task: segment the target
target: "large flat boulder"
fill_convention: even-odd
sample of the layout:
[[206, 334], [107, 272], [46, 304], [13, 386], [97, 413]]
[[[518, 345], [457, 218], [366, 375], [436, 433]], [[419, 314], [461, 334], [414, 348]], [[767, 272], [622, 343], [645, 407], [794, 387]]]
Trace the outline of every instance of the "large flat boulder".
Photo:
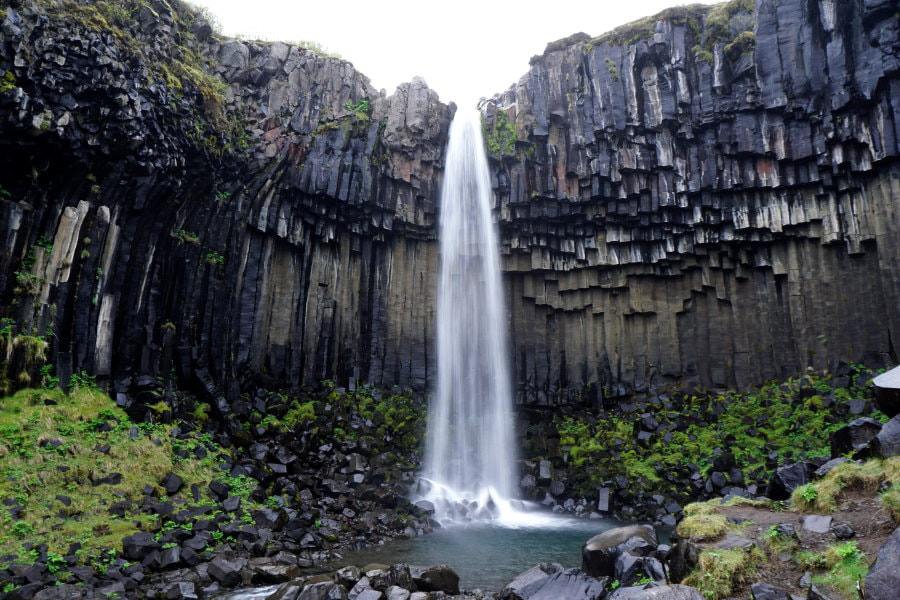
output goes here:
[[639, 546], [652, 550], [657, 544], [655, 533], [652, 527], [643, 525], [632, 525], [608, 530], [589, 539], [582, 548], [582, 570], [592, 577], [614, 576], [616, 558], [625, 551], [637, 550]]

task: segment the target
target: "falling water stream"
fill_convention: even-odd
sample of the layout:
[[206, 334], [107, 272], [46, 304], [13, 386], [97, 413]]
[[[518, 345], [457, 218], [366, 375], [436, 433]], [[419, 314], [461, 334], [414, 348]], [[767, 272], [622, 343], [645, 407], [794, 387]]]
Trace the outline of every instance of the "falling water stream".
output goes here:
[[443, 523], [481, 521], [515, 524], [541, 520], [537, 515], [524, 513], [524, 503], [513, 501], [515, 486], [515, 466], [511, 379], [507, 360], [506, 323], [495, 228], [492, 221], [490, 178], [482, 135], [480, 113], [476, 110], [459, 109], [451, 125], [441, 194], [440, 241], [441, 262], [437, 301], [437, 390], [429, 409], [425, 466], [419, 488], [420, 496], [434, 504], [436, 518]]

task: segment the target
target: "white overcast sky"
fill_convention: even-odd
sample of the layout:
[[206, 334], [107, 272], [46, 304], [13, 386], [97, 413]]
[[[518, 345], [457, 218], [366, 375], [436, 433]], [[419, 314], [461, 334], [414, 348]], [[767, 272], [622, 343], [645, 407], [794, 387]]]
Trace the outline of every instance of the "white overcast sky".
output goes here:
[[225, 35], [239, 35], [251, 39], [291, 41], [303, 40], [314, 41], [349, 61], [371, 80], [376, 89], [384, 88], [390, 95], [398, 84], [421, 75], [439, 95], [442, 101], [473, 105], [480, 97], [503, 91], [527, 72], [529, 57], [542, 53], [547, 43], [580, 31], [595, 36], [628, 22], [654, 14], [669, 6], [701, 2], [711, 4], [719, 0], [589, 0], [559, 0], [500, 2], [496, 0], [435, 2], [422, 0], [193, 0], [194, 4], [207, 7], [217, 18]]

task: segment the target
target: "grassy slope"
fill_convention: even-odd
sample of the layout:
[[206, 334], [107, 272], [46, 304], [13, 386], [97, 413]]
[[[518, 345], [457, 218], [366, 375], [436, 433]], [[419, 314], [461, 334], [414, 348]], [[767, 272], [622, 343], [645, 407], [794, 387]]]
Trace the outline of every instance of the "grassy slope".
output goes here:
[[[860, 464], [848, 463], [835, 467], [825, 478], [796, 490], [787, 508], [780, 503], [751, 501], [735, 498], [724, 504], [717, 500], [685, 506], [685, 518], [676, 529], [679, 536], [701, 544], [698, 567], [682, 582], [696, 587], [710, 600], [716, 600], [745, 592], [746, 585], [761, 578], [757, 571], [768, 564], [776, 565], [779, 572], [790, 572], [789, 566], [799, 573], [807, 570], [813, 573], [812, 581], [825, 584], [849, 600], [857, 598], [857, 582], [864, 578], [875, 553], [862, 550], [863, 543], [875, 549], [900, 521], [896, 498], [900, 483], [900, 457], [893, 457], [886, 460], [872, 459]], [[868, 512], [872, 507], [855, 508], [860, 496], [876, 499], [874, 506], [884, 510], [893, 520], [874, 544], [866, 542], [865, 535], [858, 540], [838, 541], [830, 534], [818, 538], [806, 534], [802, 543], [797, 537], [783, 533], [774, 525], [762, 530], [761, 536], [753, 534], [755, 520], [734, 519], [730, 507], [746, 505], [745, 519], [748, 515], [761, 522], [769, 516], [776, 522], [788, 522], [804, 513], [835, 514], [835, 519], [850, 520], [854, 511]], [[745, 536], [756, 544], [750, 551], [738, 549], [726, 550], [715, 548], [713, 544], [727, 534]], [[872, 514], [861, 515], [863, 521], [872, 520]], [[788, 582], [769, 581], [777, 586]]]
[[[99, 566], [121, 547], [121, 538], [140, 529], [154, 529], [162, 526], [155, 516], [135, 512], [122, 518], [109, 513], [109, 506], [122, 500], [141, 501], [145, 485], [153, 486], [160, 498], [166, 493], [158, 484], [169, 471], [182, 477], [186, 485], [176, 499], [190, 501], [185, 497], [190, 483], [199, 484], [203, 490], [215, 478], [230, 483], [230, 477], [215, 466], [213, 457], [218, 450], [206, 436], [184, 439], [173, 438], [170, 427], [150, 423], [134, 424], [105, 394], [86, 386], [68, 395], [59, 390], [24, 390], [0, 401], [0, 499], [6, 509], [17, 506], [23, 507], [15, 520], [8, 509], [0, 512], [0, 554], [16, 555], [15, 562], [31, 562], [37, 558], [36, 545], [47, 544], [50, 555], [65, 555], [74, 541], [83, 545], [78, 554], [80, 562]], [[207, 451], [204, 459], [181, 459], [174, 453], [180, 449], [192, 450], [200, 444]], [[120, 483], [94, 483], [114, 473], [122, 474]], [[109, 444], [108, 454], [94, 449]], [[69, 506], [56, 496], [68, 497]]]

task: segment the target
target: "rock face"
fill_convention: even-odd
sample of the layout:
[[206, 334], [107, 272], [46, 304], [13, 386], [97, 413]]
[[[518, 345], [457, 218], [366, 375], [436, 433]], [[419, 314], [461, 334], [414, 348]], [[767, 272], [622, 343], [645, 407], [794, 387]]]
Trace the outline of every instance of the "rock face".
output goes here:
[[[174, 373], [201, 390], [232, 395], [246, 378], [260, 375], [281, 386], [352, 377], [377, 384], [424, 387], [430, 375], [436, 249], [433, 238], [440, 163], [452, 112], [421, 79], [400, 86], [390, 98], [379, 94], [349, 63], [293, 45], [219, 40], [202, 20], [181, 5], [151, 0], [125, 23], [95, 3], [15, 2], [0, 14], [0, 74], [4, 79], [0, 94], [0, 295], [17, 333], [53, 333], [48, 359], [60, 377], [82, 370], [104, 377], [135, 373], [166, 376]], [[99, 17], [117, 26], [112, 33], [95, 28]]]
[[483, 106], [493, 127], [488, 146], [492, 150], [520, 398], [527, 403], [552, 404], [586, 398], [591, 401], [683, 380], [706, 387], [737, 387], [797, 373], [808, 367], [822, 369], [849, 355], [886, 357], [900, 333], [900, 280], [895, 249], [900, 246], [897, 203], [898, 185], [898, 29], [895, 15], [883, 4], [844, 1], [760, 0], [707, 8], [678, 8], [594, 40], [582, 34], [550, 45], [518, 83]]
[[[0, 316], [15, 322], [3, 388], [37, 382], [44, 359], [62, 380], [81, 370], [115, 380], [120, 390], [138, 384], [140, 376], [171, 377], [224, 405], [249, 383], [284, 388], [329, 379], [426, 388], [432, 380], [437, 201], [447, 129], [453, 113], [420, 79], [404, 85], [383, 97], [348, 63], [295, 45], [224, 40], [182, 5], [148, 0], [125, 19], [107, 3], [16, 0], [0, 13], [0, 223]], [[741, 387], [850, 359], [884, 359], [900, 333], [900, 289], [898, 193], [898, 27], [889, 4], [840, 0], [761, 0], [753, 7], [743, 0], [721, 7], [681, 8], [596, 40], [580, 34], [549, 46], [518, 84], [485, 105], [496, 187], [519, 401], [532, 404], [589, 403], [675, 383]]]

